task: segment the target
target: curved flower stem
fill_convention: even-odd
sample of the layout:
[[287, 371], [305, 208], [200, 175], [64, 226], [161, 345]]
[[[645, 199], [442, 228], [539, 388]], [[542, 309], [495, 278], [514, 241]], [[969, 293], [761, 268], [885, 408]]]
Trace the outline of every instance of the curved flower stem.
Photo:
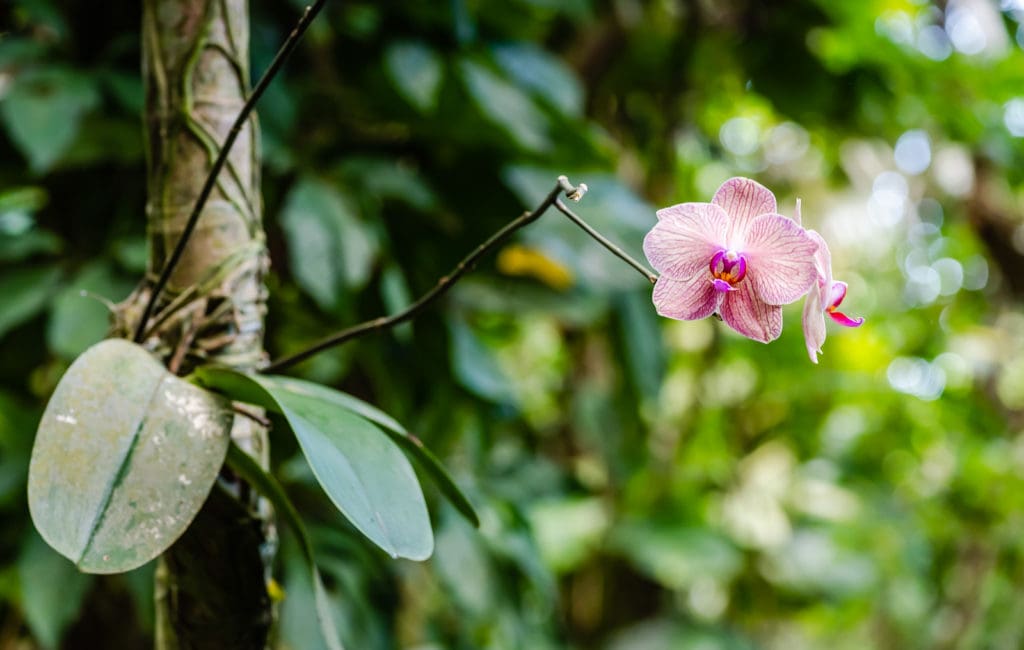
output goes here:
[[308, 6], [298, 22], [255, 87], [236, 118], [212, 166], [191, 213], [170, 257], [165, 264], [153, 288], [136, 328], [133, 340], [140, 343], [147, 331], [147, 325], [153, 310], [171, 275], [181, 258], [220, 173], [226, 162], [232, 147], [258, 101], [308, 28], [325, 4], [327, 0], [316, 0], [312, 5]]
[[626, 252], [599, 233], [571, 210], [560, 200], [556, 200], [554, 203], [555, 208], [562, 213], [594, 239], [611, 252], [640, 273], [653, 284], [657, 281], [658, 276], [632, 257]]
[[479, 259], [517, 230], [535, 221], [557, 202], [559, 193], [564, 192], [569, 195], [577, 191], [564, 176], [560, 176], [558, 182], [541, 203], [533, 210], [523, 214], [500, 229], [459, 262], [452, 272], [440, 278], [434, 287], [405, 309], [393, 315], [364, 322], [342, 330], [317, 342], [310, 347], [297, 353], [274, 361], [259, 371], [262, 373], [274, 373], [303, 361], [319, 352], [370, 332], [389, 328], [411, 319], [436, 299], [446, 292], [466, 273], [471, 270]]
[[371, 332], [387, 329], [409, 320], [446, 292], [488, 252], [508, 238], [512, 233], [537, 220], [551, 207], [555, 207], [615, 255], [640, 272], [653, 283], [657, 280], [657, 276], [600, 234], [571, 211], [558, 197], [561, 192], [570, 199], [578, 199], [586, 190], [585, 185], [573, 186], [565, 176], [560, 176], [555, 186], [538, 206], [507, 224], [472, 251], [447, 275], [442, 277], [433, 288], [405, 309], [390, 316], [378, 318], [349, 327], [325, 338], [298, 353], [273, 361], [258, 371], [265, 374], [278, 372], [303, 361], [320, 352]]

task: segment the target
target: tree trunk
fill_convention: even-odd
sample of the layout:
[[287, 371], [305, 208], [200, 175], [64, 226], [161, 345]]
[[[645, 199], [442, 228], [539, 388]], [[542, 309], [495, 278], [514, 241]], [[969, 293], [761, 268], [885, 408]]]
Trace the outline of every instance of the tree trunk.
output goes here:
[[[147, 226], [149, 258], [147, 278], [125, 306], [122, 318], [129, 332], [151, 291], [153, 283], [177, 241], [219, 148], [244, 102], [248, 88], [248, 17], [246, 0], [143, 0], [143, 70], [146, 92], [145, 121], [148, 179]], [[198, 365], [212, 362], [250, 370], [262, 359], [266, 292], [262, 280], [267, 264], [259, 190], [258, 134], [254, 118], [246, 125], [234, 147], [188, 246], [154, 312], [158, 326], [142, 343], [162, 357], [170, 370], [182, 375]], [[265, 648], [273, 613], [266, 586], [273, 549], [273, 533], [267, 508], [230, 476], [222, 476], [189, 530], [161, 557], [156, 586], [157, 614], [156, 647], [161, 650], [184, 648]], [[266, 431], [253, 419], [238, 417], [232, 434], [233, 440], [266, 465], [267, 447]]]

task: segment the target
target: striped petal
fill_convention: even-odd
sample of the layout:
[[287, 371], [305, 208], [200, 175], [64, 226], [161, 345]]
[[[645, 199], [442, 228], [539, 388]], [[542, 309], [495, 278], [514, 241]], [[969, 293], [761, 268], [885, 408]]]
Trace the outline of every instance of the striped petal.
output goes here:
[[727, 215], [720, 207], [706, 203], [684, 203], [657, 211], [659, 220], [644, 239], [643, 248], [648, 260], [659, 273], [675, 278], [689, 278], [701, 271], [707, 270], [712, 257], [723, 245], [727, 228]]
[[741, 237], [748, 229], [753, 221], [760, 215], [777, 213], [777, 204], [774, 194], [764, 186], [748, 178], [737, 177], [727, 180], [716, 192], [711, 202], [721, 207], [729, 216], [729, 225], [728, 242], [731, 247], [742, 247]]
[[679, 320], [698, 320], [708, 317], [717, 310], [725, 294], [716, 290], [711, 282], [710, 274], [706, 271], [687, 279], [674, 279], [663, 275], [658, 278], [653, 293], [653, 302], [659, 315]]
[[804, 295], [814, 284], [818, 275], [814, 256], [819, 247], [805, 230], [790, 219], [781, 215], [763, 215], [754, 220], [746, 234], [746, 245], [742, 252], [748, 257], [748, 281], [762, 300], [768, 304], [779, 305], [790, 303]]
[[771, 305], [764, 302], [757, 296], [750, 282], [741, 282], [736, 291], [725, 294], [719, 312], [724, 322], [738, 333], [757, 341], [767, 343], [778, 338], [782, 330], [782, 306]]
[[806, 230], [808, 236], [814, 241], [817, 246], [814, 256], [816, 268], [816, 272], [818, 276], [817, 283], [817, 289], [820, 295], [819, 300], [821, 308], [830, 303], [830, 287], [833, 285], [831, 263], [831, 255], [827, 244], [820, 234], [813, 230]]
[[826, 338], [826, 330], [819, 290], [813, 289], [808, 293], [803, 310], [802, 323], [806, 346], [810, 358], [813, 363], [818, 363], [817, 355], [822, 352], [821, 348]]

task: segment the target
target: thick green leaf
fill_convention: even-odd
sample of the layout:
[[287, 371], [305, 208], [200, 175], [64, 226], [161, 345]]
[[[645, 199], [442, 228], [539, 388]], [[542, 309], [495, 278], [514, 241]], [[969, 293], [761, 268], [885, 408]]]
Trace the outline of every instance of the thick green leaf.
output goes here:
[[302, 180], [289, 194], [281, 218], [281, 223], [287, 238], [291, 271], [299, 285], [325, 310], [330, 311], [338, 306], [340, 297], [345, 290], [362, 287], [368, 280], [376, 253], [376, 244], [364, 225], [356, 218], [354, 209], [346, 198], [330, 186], [316, 180]]
[[[400, 447], [416, 460], [421, 467], [432, 479], [444, 495], [461, 514], [475, 526], [479, 527], [479, 519], [472, 505], [464, 493], [459, 488], [437, 457], [416, 437], [411, 434], [396, 420], [373, 405], [343, 392], [328, 390], [323, 396], [339, 406], [346, 408], [380, 426], [391, 438]], [[320, 390], [324, 390], [322, 386], [284, 377], [277, 377], [285, 382], [313, 386]]]
[[275, 478], [266, 472], [247, 454], [235, 445], [231, 443], [227, 455], [227, 463], [237, 474], [251, 485], [273, 504], [277, 512], [293, 531], [299, 541], [303, 556], [308, 566], [312, 581], [316, 614], [324, 641], [330, 650], [343, 650], [330, 610], [330, 602], [316, 563], [311, 542], [302, 521], [290, 499]]
[[233, 416], [225, 400], [171, 375], [143, 348], [123, 340], [109, 339], [90, 348], [71, 365], [50, 399], [38, 428], [29, 469], [28, 498], [32, 518], [44, 540], [84, 571], [95, 573], [123, 572], [144, 564], [167, 548], [183, 532], [199, 510], [217, 476], [226, 453]]
[[424, 499], [416, 477], [408, 461], [391, 439], [375, 425], [354, 411], [348, 397], [321, 385], [285, 377], [248, 375], [225, 368], [205, 367], [196, 371], [195, 378], [204, 386], [222, 391], [233, 399], [250, 402], [281, 413], [289, 423], [316, 478], [335, 505], [358, 530], [392, 556], [420, 560], [428, 558], [433, 550], [433, 537]]
[[31, 70], [17, 77], [10, 91], [0, 104], [0, 114], [13, 141], [28, 159], [33, 170], [39, 172], [46, 171], [56, 163], [77, 137], [82, 116], [99, 102], [99, 94], [91, 80], [77, 72], [55, 68]]
[[394, 418], [372, 405], [349, 394], [324, 388], [319, 385], [285, 377], [275, 378], [290, 384], [301, 384], [304, 388], [309, 387], [322, 393], [323, 398], [351, 411], [380, 426], [396, 444], [414, 458], [420, 466], [431, 478], [442, 493], [462, 515], [475, 526], [479, 527], [479, 519], [469, 499], [456, 484], [441, 462], [418, 438], [411, 434]]
[[401, 96], [421, 112], [429, 112], [436, 108], [438, 93], [442, 79], [443, 68], [439, 57], [429, 48], [421, 43], [411, 42], [400, 42], [392, 45], [385, 54], [385, 69]]

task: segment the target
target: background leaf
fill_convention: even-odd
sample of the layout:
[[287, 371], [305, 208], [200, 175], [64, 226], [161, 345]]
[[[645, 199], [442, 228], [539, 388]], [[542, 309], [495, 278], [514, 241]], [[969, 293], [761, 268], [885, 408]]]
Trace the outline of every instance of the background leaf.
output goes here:
[[346, 291], [366, 284], [375, 256], [375, 242], [355, 216], [355, 212], [348, 200], [336, 190], [320, 181], [306, 180], [292, 190], [282, 212], [281, 223], [286, 235], [289, 248], [291, 270], [299, 284], [326, 312], [335, 309]]
[[10, 136], [29, 160], [32, 169], [37, 172], [45, 171], [54, 165], [68, 149], [78, 134], [82, 117], [99, 103], [99, 94], [90, 79], [72, 70], [60, 68], [45, 68], [26, 72], [17, 76], [13, 86], [0, 104], [0, 115]]
[[34, 531], [30, 531], [18, 560], [18, 572], [24, 600], [24, 609], [27, 622], [41, 643], [48, 648], [58, 648], [68, 626], [76, 619], [92, 580], [91, 576], [79, 572], [73, 564], [50, 548]]
[[58, 268], [44, 268], [23, 269], [5, 274], [0, 279], [0, 295], [4, 296], [3, 309], [0, 309], [0, 336], [33, 317], [43, 309], [56, 288], [61, 275]]
[[47, 341], [50, 348], [66, 359], [71, 360], [105, 337], [110, 329], [112, 316], [109, 305], [103, 303], [103, 299], [114, 302], [124, 299], [132, 288], [131, 284], [117, 277], [110, 265], [97, 261], [83, 268], [75, 278], [54, 297], [46, 331]]
[[385, 54], [385, 67], [396, 88], [405, 99], [422, 112], [431, 112], [436, 106], [443, 73], [443, 67], [440, 58], [425, 44], [418, 42], [399, 42], [392, 45]]
[[508, 378], [498, 363], [466, 322], [461, 319], [452, 319], [449, 328], [452, 344], [451, 349], [452, 363], [455, 374], [461, 384], [470, 391], [482, 397], [500, 402], [514, 404], [516, 400], [515, 392]]
[[458, 67], [467, 90], [481, 112], [494, 126], [503, 130], [524, 150], [539, 152], [547, 150], [550, 146], [550, 140], [548, 136], [549, 121], [525, 93], [482, 65], [471, 61], [461, 61]]
[[493, 48], [495, 60], [505, 73], [519, 84], [531, 90], [567, 116], [576, 117], [581, 114], [583, 107], [583, 89], [579, 80], [571, 69], [557, 57], [534, 45], [523, 43], [505, 43]]
[[[1024, 257], [1020, 253], [1024, 172], [1024, 54], [1019, 1], [829, 2], [634, 2], [459, 0], [436, 3], [330, 3], [257, 108], [264, 159], [260, 169], [269, 254], [266, 348], [271, 358], [296, 351], [340, 326], [380, 317], [404, 302], [393, 284], [401, 276], [413, 298], [427, 290], [474, 246], [538, 200], [561, 172], [592, 189], [574, 209], [621, 245], [637, 250], [659, 207], [709, 199], [724, 179], [742, 174], [771, 187], [784, 214], [802, 197], [804, 222], [829, 239], [836, 276], [851, 285], [844, 308], [869, 320], [858, 330], [831, 329], [819, 365], [810, 368], [799, 327], [799, 306], [786, 312], [783, 336], [768, 346], [753, 344], [714, 321], [676, 322], [653, 313], [650, 285], [551, 212], [479, 264], [443, 301], [420, 315], [401, 335], [371, 335], [293, 369], [381, 407], [430, 446], [469, 491], [483, 524], [474, 531], [444, 503], [433, 509], [437, 549], [431, 563], [393, 562], [340, 520], [290, 436], [274, 439], [272, 465], [309, 525], [336, 621], [352, 647], [656, 649], [802, 647], [832, 650], [1021, 647], [1022, 545], [1016, 523], [1024, 509]], [[142, 153], [139, 4], [120, 0], [97, 3], [15, 0], [0, 12], [0, 299], [0, 347], [0, 558], [0, 645], [41, 646], [26, 618], [18, 562], [30, 521], [24, 492], [33, 430], [70, 357], [50, 331], [55, 294], [96, 264], [141, 279], [146, 264], [146, 172]], [[290, 195], [313, 178], [340, 194], [375, 250], [363, 284], [348, 285], [336, 244], [325, 247], [323, 307], [292, 266], [320, 243], [293, 245], [281, 219]], [[153, 599], [144, 575], [126, 596], [121, 578], [96, 578], [63, 644], [69, 650], [153, 648], [145, 612], [131, 605]], [[9, 93], [29, 90], [38, 115], [72, 115], [61, 88], [46, 96], [20, 82], [56, 68], [99, 90], [99, 103], [58, 126], [75, 135], [46, 169], [33, 168], [6, 115]], [[265, 70], [301, 7], [292, 3], [251, 2], [251, 72]], [[284, 616], [318, 638], [312, 583], [298, 596], [306, 561], [284, 533]], [[17, 292], [26, 272], [58, 266], [48, 292]], [[472, 364], [490, 366], [499, 391], [473, 389]], [[95, 303], [80, 299], [84, 324]]]

